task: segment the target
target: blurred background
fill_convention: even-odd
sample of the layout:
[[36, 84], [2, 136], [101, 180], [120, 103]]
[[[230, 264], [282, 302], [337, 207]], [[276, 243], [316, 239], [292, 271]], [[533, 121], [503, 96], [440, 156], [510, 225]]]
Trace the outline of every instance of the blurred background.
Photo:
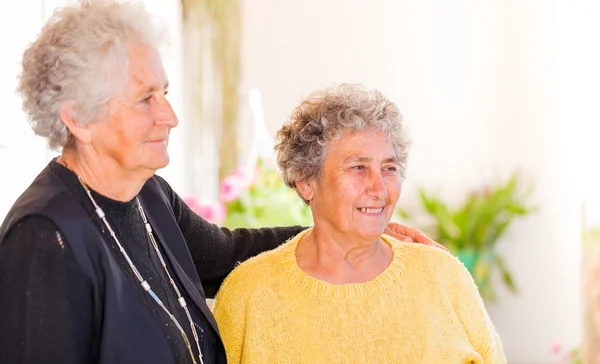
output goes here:
[[[314, 90], [342, 82], [356, 82], [381, 91], [401, 108], [414, 142], [396, 219], [425, 230], [459, 257], [473, 274], [504, 344], [509, 363], [600, 363], [600, 173], [595, 164], [600, 152], [599, 127], [600, 75], [600, 2], [560, 0], [462, 0], [448, 1], [368, 0], [144, 0], [147, 8], [164, 28], [167, 41], [160, 51], [171, 83], [169, 97], [181, 121], [171, 135], [169, 168], [159, 171], [196, 211], [213, 222], [232, 227], [312, 223], [306, 207], [283, 185], [272, 162], [275, 133], [302, 98]], [[40, 170], [58, 152], [47, 150], [44, 141], [32, 134], [15, 91], [23, 51], [55, 9], [74, 0], [22, 0], [1, 5], [0, 22], [2, 53], [0, 60], [0, 97], [3, 115], [0, 125], [0, 161], [1, 167], [0, 219]]]

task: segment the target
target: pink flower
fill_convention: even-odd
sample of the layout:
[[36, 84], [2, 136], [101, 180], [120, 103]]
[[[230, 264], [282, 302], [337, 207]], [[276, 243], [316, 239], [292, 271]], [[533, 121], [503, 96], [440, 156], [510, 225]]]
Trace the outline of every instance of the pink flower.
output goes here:
[[253, 180], [253, 174], [245, 168], [241, 167], [237, 167], [230, 175], [223, 179], [220, 185], [220, 200], [225, 203], [232, 201], [236, 199], [252, 184]]
[[206, 220], [212, 223], [218, 224], [222, 223], [225, 219], [227, 215], [227, 210], [225, 205], [221, 203], [200, 203], [195, 196], [188, 196], [183, 199], [185, 203], [189, 206], [191, 210]]
[[553, 354], [557, 354], [561, 352], [562, 350], [562, 344], [560, 343], [556, 343], [552, 345], [551, 349], [551, 353]]

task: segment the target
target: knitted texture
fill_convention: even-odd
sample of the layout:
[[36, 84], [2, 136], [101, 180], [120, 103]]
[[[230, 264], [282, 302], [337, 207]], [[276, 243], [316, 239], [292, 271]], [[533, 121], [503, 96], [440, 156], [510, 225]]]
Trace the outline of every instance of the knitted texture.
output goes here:
[[386, 270], [368, 282], [338, 285], [325, 282], [312, 277], [302, 271], [297, 264], [295, 252], [298, 243], [306, 232], [302, 232], [284, 245], [253, 258], [238, 266], [226, 279], [217, 296], [214, 312], [225, 346], [229, 363], [429, 363], [506, 363], [500, 340], [488, 315], [473, 279], [460, 261], [444, 251], [421, 244], [402, 243], [386, 235], [381, 238], [392, 247], [394, 258]]

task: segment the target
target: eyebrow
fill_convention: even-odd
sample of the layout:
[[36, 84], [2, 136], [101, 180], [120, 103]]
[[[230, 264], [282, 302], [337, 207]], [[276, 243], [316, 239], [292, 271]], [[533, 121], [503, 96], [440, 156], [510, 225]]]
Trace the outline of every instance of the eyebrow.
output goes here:
[[[144, 94], [156, 92], [158, 88], [154, 85], [146, 87], [142, 86], [138, 89], [138, 93], [140, 94]], [[167, 90], [169, 86], [169, 81], [167, 80], [164, 85], [162, 89]]]
[[[373, 158], [365, 157], [349, 156], [351, 157], [347, 157], [344, 161], [344, 163], [351, 163], [355, 162], [362, 163], [367, 163], [372, 162]], [[394, 157], [385, 158], [382, 162], [383, 163], [390, 163], [399, 164], [398, 158], [394, 156]]]

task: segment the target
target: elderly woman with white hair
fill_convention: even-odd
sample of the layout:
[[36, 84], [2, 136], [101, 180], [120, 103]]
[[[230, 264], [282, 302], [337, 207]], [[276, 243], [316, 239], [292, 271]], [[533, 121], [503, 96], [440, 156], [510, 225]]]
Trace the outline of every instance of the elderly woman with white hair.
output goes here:
[[311, 208], [315, 226], [304, 231], [285, 244], [242, 263], [226, 279], [217, 296], [214, 313], [220, 328], [230, 364], [270, 363], [506, 363], [500, 340], [487, 314], [474, 281], [461, 263], [446, 252], [419, 244], [407, 244], [382, 234], [392, 215], [401, 191], [409, 142], [404, 132], [404, 123], [396, 106], [377, 91], [368, 91], [358, 85], [343, 85], [309, 95], [293, 113], [291, 119], [278, 133], [278, 161], [286, 183], [298, 193]]
[[[157, 34], [145, 9], [133, 3], [101, 0], [84, 2], [58, 10], [24, 54], [19, 90], [33, 130], [47, 139], [50, 147], [61, 150], [63, 155], [51, 161], [13, 205], [0, 228], [0, 363], [24, 363], [226, 363], [225, 353], [214, 318], [206, 305], [205, 296], [214, 296], [222, 281], [238, 262], [275, 247], [301, 231], [301, 227], [229, 230], [210, 224], [195, 214], [155, 171], [168, 165], [169, 132], [179, 123], [167, 99], [168, 81], [156, 48]], [[431, 244], [419, 231], [395, 225], [396, 234], [406, 233]]]

